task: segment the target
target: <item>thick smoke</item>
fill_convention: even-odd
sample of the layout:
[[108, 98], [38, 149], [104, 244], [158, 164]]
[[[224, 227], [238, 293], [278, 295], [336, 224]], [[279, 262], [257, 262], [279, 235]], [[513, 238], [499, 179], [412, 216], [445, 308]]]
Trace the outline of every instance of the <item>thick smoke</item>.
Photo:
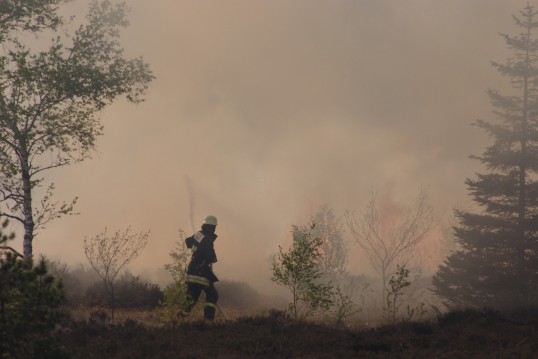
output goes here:
[[194, 219], [195, 201], [193, 185], [192, 180], [188, 175], [185, 175], [185, 181], [187, 189], [188, 194], [189, 206], [189, 215], [191, 228], [193, 233], [195, 232]]
[[[510, 86], [490, 67], [490, 61], [504, 62], [507, 55], [502, 38], [497, 34], [514, 32], [511, 15], [526, 5], [527, 0], [461, 0], [447, 1], [415, 0], [357, 0], [227, 1], [128, 0], [130, 25], [119, 38], [129, 56], [142, 55], [157, 76], [144, 103], [136, 106], [120, 101], [102, 111], [104, 134], [98, 141], [98, 157], [50, 173], [59, 203], [78, 196], [77, 216], [55, 220], [35, 238], [34, 251], [74, 264], [85, 262], [82, 240], [107, 227], [114, 231], [132, 225], [134, 231], [152, 230], [147, 249], [132, 266], [133, 272], [158, 273], [177, 240], [177, 230], [198, 227], [195, 215], [215, 214], [219, 219], [216, 270], [220, 278], [248, 282], [257, 289], [270, 288], [270, 256], [289, 240], [291, 224], [307, 224], [309, 209], [327, 203], [340, 216], [348, 209], [360, 211], [367, 203], [371, 189], [389, 189], [395, 202], [407, 204], [421, 186], [428, 188], [436, 213], [447, 213], [468, 199], [464, 180], [480, 171], [479, 164], [467, 156], [480, 154], [490, 139], [471, 124], [476, 118], [492, 119], [487, 88], [503, 90]], [[368, 270], [368, 263], [355, 254], [349, 261], [354, 273], [361, 274]], [[66, 13], [84, 14], [89, 2], [78, 0], [66, 5]], [[17, 243], [22, 243], [22, 232], [18, 232]]]

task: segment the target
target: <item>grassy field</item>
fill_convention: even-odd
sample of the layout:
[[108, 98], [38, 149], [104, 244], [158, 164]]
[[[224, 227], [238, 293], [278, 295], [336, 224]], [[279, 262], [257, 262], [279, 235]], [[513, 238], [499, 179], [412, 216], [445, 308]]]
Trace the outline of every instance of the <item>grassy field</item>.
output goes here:
[[165, 326], [151, 325], [151, 316], [140, 316], [136, 319], [119, 319], [114, 325], [100, 320], [98, 316], [85, 320], [70, 320], [55, 334], [63, 347], [76, 358], [298, 358], [538, 358], [538, 316], [534, 313], [522, 313], [518, 316], [506, 316], [490, 311], [465, 311], [449, 313], [432, 322], [407, 323], [370, 329], [350, 328], [337, 328], [324, 324], [294, 322], [282, 313], [274, 311], [263, 315], [240, 317], [233, 320], [220, 320], [210, 323], [194, 320], [173, 323]]

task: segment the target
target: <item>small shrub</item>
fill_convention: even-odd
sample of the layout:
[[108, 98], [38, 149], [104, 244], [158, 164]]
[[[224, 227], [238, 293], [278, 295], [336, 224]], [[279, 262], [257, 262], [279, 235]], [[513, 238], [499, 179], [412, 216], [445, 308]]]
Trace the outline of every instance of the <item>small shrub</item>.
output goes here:
[[86, 294], [88, 287], [98, 280], [100, 279], [93, 269], [81, 265], [72, 269], [64, 263], [58, 261], [46, 259], [46, 263], [50, 274], [62, 281], [66, 298], [66, 305], [70, 307], [74, 307], [87, 305]]
[[345, 294], [341, 288], [337, 285], [335, 293], [331, 316], [334, 322], [335, 326], [339, 327], [344, 324], [345, 320], [362, 311], [356, 307], [354, 303], [349, 296]]
[[4, 257], [0, 257], [0, 358], [62, 358], [67, 356], [61, 349], [52, 337], [52, 333], [56, 326], [64, 318], [60, 308], [65, 299], [61, 282], [48, 274], [46, 266], [42, 259], [35, 267], [31, 260], [22, 260], [9, 253]]
[[101, 309], [98, 309], [91, 312], [89, 317], [89, 321], [90, 323], [99, 324], [105, 324], [108, 318], [107, 312]]
[[[174, 324], [177, 320], [178, 313], [189, 304], [190, 299], [187, 294], [186, 274], [186, 270], [191, 254], [190, 249], [186, 247], [185, 242], [186, 232], [179, 228], [179, 240], [176, 244], [176, 248], [169, 253], [170, 257], [172, 261], [163, 266], [169, 272], [172, 277], [173, 281], [167, 285], [163, 292], [163, 298], [155, 312], [158, 318], [163, 322], [167, 324]], [[195, 307], [195, 311], [199, 308]]]
[[[115, 304], [116, 308], [127, 309], [152, 310], [159, 305], [163, 298], [163, 294], [158, 285], [146, 282], [139, 277], [125, 272], [117, 281], [115, 285]], [[108, 297], [104, 287], [101, 282], [95, 282], [86, 290], [86, 298], [89, 304], [93, 306], [97, 306], [105, 304]]]
[[399, 300], [403, 293], [403, 290], [412, 283], [408, 280], [409, 276], [409, 271], [404, 264], [401, 266], [397, 265], [397, 269], [395, 273], [390, 277], [389, 284], [390, 288], [387, 290], [385, 307], [387, 320], [394, 326], [396, 323], [396, 319], [399, 308], [401, 304]]

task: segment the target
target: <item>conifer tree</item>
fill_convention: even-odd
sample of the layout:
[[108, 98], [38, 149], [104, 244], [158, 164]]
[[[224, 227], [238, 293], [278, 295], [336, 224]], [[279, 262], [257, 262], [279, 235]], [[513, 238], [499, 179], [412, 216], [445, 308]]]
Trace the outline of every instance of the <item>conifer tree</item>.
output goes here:
[[477, 120], [476, 125], [484, 130], [494, 141], [481, 156], [470, 156], [485, 165], [485, 172], [465, 182], [474, 201], [481, 208], [476, 211], [454, 211], [460, 223], [455, 228], [455, 235], [460, 248], [448, 257], [444, 264], [439, 267], [433, 282], [437, 293], [444, 298], [448, 307], [460, 307], [464, 306], [504, 308], [508, 305], [523, 305], [535, 302], [538, 291], [538, 69], [538, 41], [535, 36], [535, 31], [538, 26], [537, 11], [529, 4], [513, 19], [521, 32], [516, 36], [501, 34], [512, 55], [505, 63], [491, 63], [501, 75], [509, 78], [513, 91], [508, 95], [492, 89], [488, 93], [498, 121]]
[[[53, 331], [64, 316], [60, 306], [66, 301], [62, 283], [49, 274], [46, 264], [43, 258], [35, 266], [32, 259], [22, 260], [12, 252], [0, 250], [0, 358], [65, 358], [68, 353], [62, 349], [52, 335]], [[3, 234], [3, 229], [7, 228], [7, 222], [4, 221], [0, 228], [0, 238], [5, 244], [15, 236]]]

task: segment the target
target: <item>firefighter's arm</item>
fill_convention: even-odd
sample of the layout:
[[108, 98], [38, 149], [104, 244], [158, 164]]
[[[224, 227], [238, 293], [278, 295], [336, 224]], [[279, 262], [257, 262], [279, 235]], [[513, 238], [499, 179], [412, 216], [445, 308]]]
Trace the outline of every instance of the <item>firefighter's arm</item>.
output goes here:
[[207, 256], [207, 261], [210, 263], [216, 263], [217, 261], [217, 259], [216, 252], [215, 252], [213, 243], [212, 241], [208, 247]]
[[202, 241], [204, 238], [204, 237], [203, 233], [199, 231], [200, 232], [196, 232], [193, 236], [187, 238], [185, 241], [187, 248], [192, 248], [195, 243], [199, 243], [195, 245], [198, 246]]
[[193, 236], [186, 238], [185, 241], [187, 248], [192, 248], [193, 245], [195, 240], [194, 240]]

